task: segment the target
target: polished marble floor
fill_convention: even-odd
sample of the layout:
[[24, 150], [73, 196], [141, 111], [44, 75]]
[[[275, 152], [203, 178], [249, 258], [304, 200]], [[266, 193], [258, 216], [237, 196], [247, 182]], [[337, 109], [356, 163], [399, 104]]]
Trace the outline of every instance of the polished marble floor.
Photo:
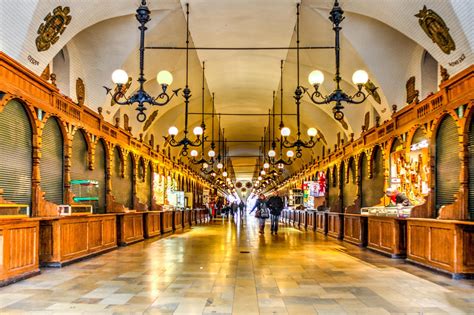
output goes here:
[[0, 314], [21, 313], [62, 314], [217, 314], [378, 314], [474, 314], [474, 281], [455, 281], [445, 276], [336, 241], [312, 232], [303, 232], [290, 228], [281, 228], [278, 236], [270, 235], [268, 224], [264, 235], [259, 235], [255, 220], [251, 217], [237, 223], [228, 220], [218, 219], [206, 225], [194, 227], [189, 231], [160, 239], [149, 240], [59, 269], [43, 269], [40, 275], [0, 289]]

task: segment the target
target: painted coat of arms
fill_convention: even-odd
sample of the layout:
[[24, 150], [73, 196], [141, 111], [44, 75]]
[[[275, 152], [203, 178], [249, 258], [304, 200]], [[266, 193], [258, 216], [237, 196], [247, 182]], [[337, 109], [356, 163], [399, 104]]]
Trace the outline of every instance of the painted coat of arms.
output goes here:
[[72, 17], [69, 15], [70, 11], [69, 7], [58, 6], [50, 13], [44, 18], [44, 22], [40, 25], [37, 32], [38, 36], [36, 39], [36, 46], [39, 52], [46, 51], [59, 40], [60, 35], [65, 31], [66, 27], [71, 21]]
[[430, 9], [425, 6], [415, 16], [419, 18], [419, 23], [421, 27], [427, 35], [431, 38], [433, 42], [437, 44], [444, 53], [448, 54], [456, 49], [455, 43], [450, 34], [449, 29], [444, 21], [437, 13]]

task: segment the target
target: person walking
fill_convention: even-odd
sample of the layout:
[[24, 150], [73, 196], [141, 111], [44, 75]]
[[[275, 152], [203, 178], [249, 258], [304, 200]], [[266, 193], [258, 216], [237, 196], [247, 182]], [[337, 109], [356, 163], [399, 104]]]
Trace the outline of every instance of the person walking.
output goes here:
[[259, 232], [260, 234], [264, 234], [265, 222], [268, 217], [269, 219], [269, 211], [266, 204], [266, 198], [264, 194], [260, 194], [254, 206], [250, 212], [251, 214], [256, 208], [257, 210], [255, 216], [255, 217], [259, 219]]
[[232, 217], [235, 217], [237, 214], [238, 206], [237, 201], [234, 201], [231, 206], [232, 212]]
[[282, 198], [279, 195], [278, 191], [275, 191], [273, 196], [268, 199], [267, 204], [270, 209], [271, 221], [271, 233], [276, 235], [278, 231], [279, 218], [283, 209], [284, 205]]
[[239, 208], [239, 212], [241, 220], [243, 217], [245, 206], [245, 202], [244, 204], [243, 200], [241, 200], [238, 206]]

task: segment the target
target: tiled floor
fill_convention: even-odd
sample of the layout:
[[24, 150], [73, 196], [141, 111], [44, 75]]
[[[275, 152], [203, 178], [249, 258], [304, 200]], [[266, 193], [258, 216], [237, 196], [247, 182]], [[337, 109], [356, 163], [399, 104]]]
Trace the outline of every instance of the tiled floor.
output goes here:
[[445, 276], [329, 239], [311, 232], [304, 233], [291, 228], [282, 228], [278, 236], [269, 235], [268, 226], [264, 236], [259, 235], [253, 217], [238, 225], [220, 220], [207, 225], [195, 227], [190, 231], [159, 240], [150, 240], [113, 251], [101, 256], [60, 269], [44, 269], [41, 275], [0, 289], [0, 314], [23, 313], [62, 314], [66, 313], [101, 314], [125, 313], [130, 314], [303, 314], [474, 314], [474, 281], [455, 281]]

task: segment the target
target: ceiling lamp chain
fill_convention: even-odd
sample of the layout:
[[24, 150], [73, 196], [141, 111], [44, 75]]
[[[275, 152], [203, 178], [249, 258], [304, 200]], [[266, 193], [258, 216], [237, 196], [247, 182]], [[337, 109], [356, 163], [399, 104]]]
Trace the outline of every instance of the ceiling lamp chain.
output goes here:
[[360, 104], [367, 99], [368, 95], [363, 92], [362, 89], [364, 85], [369, 79], [366, 71], [362, 70], [355, 71], [352, 77], [353, 82], [357, 87], [357, 91], [354, 95], [350, 96], [341, 89], [340, 84], [342, 79], [340, 75], [340, 33], [341, 29], [340, 24], [344, 19], [344, 13], [337, 0], [336, 0], [330, 14], [329, 18], [333, 25], [333, 29], [335, 33], [335, 48], [336, 72], [334, 80], [336, 83], [336, 89], [330, 94], [324, 97], [319, 90], [319, 86], [324, 82], [324, 76], [323, 72], [319, 70], [315, 70], [310, 73], [308, 77], [308, 81], [313, 86], [315, 90], [310, 96], [311, 100], [316, 104], [328, 104], [335, 102], [333, 109], [334, 118], [339, 121], [343, 119], [344, 117], [342, 101], [343, 102], [354, 104]]
[[304, 141], [301, 139], [300, 118], [300, 108], [301, 100], [304, 94], [305, 89], [300, 85], [300, 52], [299, 48], [300, 44], [299, 28], [300, 14], [300, 2], [297, 5], [297, 20], [296, 25], [297, 47], [296, 51], [297, 57], [297, 85], [294, 97], [296, 105], [297, 115], [297, 137], [296, 141], [292, 142], [289, 141], [288, 138], [291, 132], [288, 127], [284, 127], [281, 129], [282, 143], [285, 148], [296, 148], [296, 157], [301, 159], [302, 155], [302, 148], [313, 148], [316, 144], [319, 139], [318, 137], [315, 142], [314, 138], [317, 134], [317, 130], [314, 128], [308, 128], [307, 133], [310, 138], [308, 141]]
[[131, 82], [127, 73], [127, 72], [122, 69], [115, 70], [112, 74], [112, 80], [116, 85], [114, 93], [111, 93], [112, 89], [105, 87], [107, 94], [111, 95], [115, 103], [122, 105], [130, 105], [138, 103], [136, 110], [138, 111], [137, 118], [138, 122], [144, 122], [148, 116], [144, 113], [147, 108], [145, 106], [146, 102], [151, 105], [164, 106], [181, 90], [179, 89], [173, 90], [171, 96], [167, 94], [167, 89], [171, 84], [173, 80], [173, 77], [171, 73], [165, 70], [160, 71], [157, 76], [157, 81], [163, 91], [155, 97], [150, 96], [144, 89], [144, 84], [146, 80], [144, 76], [144, 55], [145, 49], [144, 45], [145, 39], [146, 23], [150, 21], [150, 11], [145, 0], [142, 0], [140, 5], [136, 12], [136, 19], [140, 24], [139, 28], [140, 32], [139, 63], [140, 71], [138, 80], [140, 88], [127, 98], [125, 94]]
[[200, 146], [203, 141], [205, 141], [203, 134], [204, 130], [201, 126], [198, 126], [193, 129], [193, 132], [197, 139], [193, 140], [189, 139], [188, 135], [189, 101], [191, 97], [191, 91], [189, 88], [189, 84], [188, 80], [189, 76], [189, 12], [189, 5], [187, 2], [186, 7], [186, 50], [186, 72], [185, 87], [183, 91], [183, 96], [185, 100], [185, 122], [184, 135], [181, 140], [176, 140], [175, 137], [178, 133], [178, 129], [174, 125], [167, 130], [169, 135], [164, 137], [166, 143], [173, 147], [182, 147], [181, 156], [188, 156], [188, 146], [196, 147]]

